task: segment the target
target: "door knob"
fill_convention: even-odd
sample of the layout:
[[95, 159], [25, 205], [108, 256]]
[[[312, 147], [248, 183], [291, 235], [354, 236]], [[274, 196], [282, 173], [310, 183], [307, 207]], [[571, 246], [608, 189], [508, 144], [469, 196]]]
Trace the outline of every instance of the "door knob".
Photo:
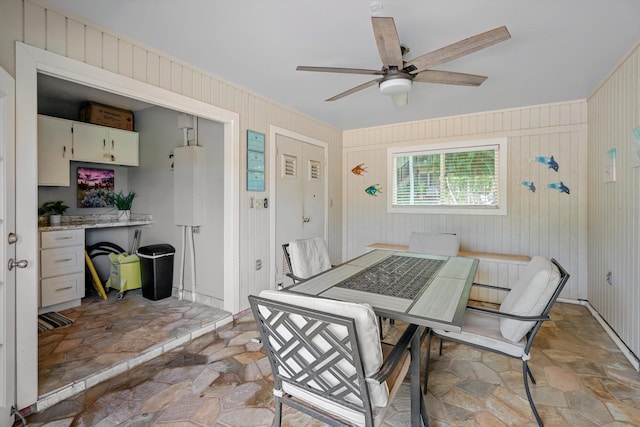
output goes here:
[[310, 222], [310, 217], [303, 217], [303, 223], [307, 223]]
[[14, 267], [19, 268], [26, 268], [28, 265], [28, 261], [26, 260], [15, 261], [12, 257], [8, 262], [8, 270], [11, 271]]
[[15, 233], [11, 232], [8, 235], [8, 244], [14, 244], [18, 241], [18, 237]]

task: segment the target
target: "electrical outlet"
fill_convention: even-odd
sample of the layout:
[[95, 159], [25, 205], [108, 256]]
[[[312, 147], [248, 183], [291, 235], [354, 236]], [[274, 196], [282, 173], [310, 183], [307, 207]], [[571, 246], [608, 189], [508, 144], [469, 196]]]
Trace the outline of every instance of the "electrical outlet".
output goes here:
[[257, 259], [255, 264], [256, 270], [260, 270], [262, 267], [262, 263], [261, 259]]

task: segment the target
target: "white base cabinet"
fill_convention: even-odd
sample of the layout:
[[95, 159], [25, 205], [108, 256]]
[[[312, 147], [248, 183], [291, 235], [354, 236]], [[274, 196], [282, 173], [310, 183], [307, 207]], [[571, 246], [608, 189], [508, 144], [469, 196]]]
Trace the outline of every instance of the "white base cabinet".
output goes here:
[[59, 309], [59, 305], [63, 304], [65, 308], [80, 305], [81, 299], [85, 296], [84, 237], [84, 229], [74, 229], [72, 230], [50, 231], [41, 232], [40, 269], [40, 312], [52, 311]]

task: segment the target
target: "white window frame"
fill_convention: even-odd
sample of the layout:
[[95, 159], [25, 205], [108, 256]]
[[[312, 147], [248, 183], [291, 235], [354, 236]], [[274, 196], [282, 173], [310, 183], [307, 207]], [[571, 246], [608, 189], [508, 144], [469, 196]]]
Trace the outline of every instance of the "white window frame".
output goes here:
[[[440, 143], [391, 147], [387, 149], [387, 212], [393, 213], [451, 214], [468, 215], [507, 215], [507, 168], [508, 158], [506, 137], [478, 140], [455, 141]], [[420, 206], [394, 205], [393, 201], [395, 172], [394, 167], [394, 157], [407, 156], [421, 154], [429, 154], [429, 152], [448, 152], [467, 151], [471, 148], [476, 149], [483, 147], [494, 147], [498, 145], [499, 159], [499, 195], [498, 206], [466, 206], [462, 207], [452, 206]]]

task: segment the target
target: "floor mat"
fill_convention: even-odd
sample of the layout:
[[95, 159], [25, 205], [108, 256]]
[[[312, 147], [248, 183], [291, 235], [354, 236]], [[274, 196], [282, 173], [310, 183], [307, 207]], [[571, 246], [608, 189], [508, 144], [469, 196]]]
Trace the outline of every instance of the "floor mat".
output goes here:
[[65, 316], [56, 312], [51, 312], [39, 315], [38, 316], [38, 333], [41, 333], [49, 331], [59, 327], [65, 326], [73, 323], [73, 320], [68, 318]]

